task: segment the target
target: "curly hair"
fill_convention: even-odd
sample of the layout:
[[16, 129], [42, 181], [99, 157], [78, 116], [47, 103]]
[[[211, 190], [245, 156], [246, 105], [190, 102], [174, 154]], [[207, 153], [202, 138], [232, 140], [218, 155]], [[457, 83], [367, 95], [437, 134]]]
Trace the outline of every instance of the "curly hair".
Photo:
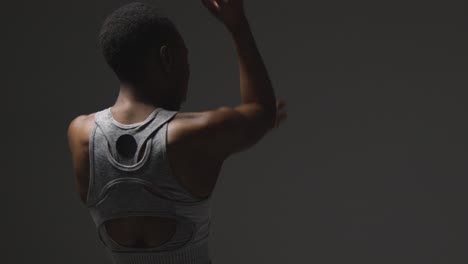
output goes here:
[[136, 83], [143, 78], [144, 71], [151, 49], [159, 51], [159, 47], [173, 43], [178, 39], [178, 30], [172, 21], [159, 9], [152, 5], [140, 2], [133, 2], [122, 6], [111, 13], [105, 20], [100, 30], [98, 40], [101, 51], [107, 63], [121, 82]]

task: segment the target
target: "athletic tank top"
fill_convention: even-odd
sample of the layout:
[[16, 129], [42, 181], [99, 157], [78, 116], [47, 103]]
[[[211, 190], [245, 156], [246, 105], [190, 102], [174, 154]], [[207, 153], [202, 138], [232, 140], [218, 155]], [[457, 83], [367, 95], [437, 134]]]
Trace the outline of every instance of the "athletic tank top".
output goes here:
[[[90, 180], [86, 205], [96, 226], [99, 238], [115, 264], [211, 264], [208, 248], [208, 240], [210, 227], [211, 207], [211, 195], [204, 199], [194, 196], [184, 188], [173, 174], [169, 162], [166, 151], [167, 124], [177, 112], [157, 107], [144, 121], [132, 124], [122, 124], [113, 119], [110, 107], [95, 113], [95, 125], [89, 141], [90, 169]], [[142, 216], [159, 216], [171, 218], [177, 221], [176, 230], [170, 239], [157, 247], [143, 248], [125, 246], [112, 239], [107, 232], [104, 223], [111, 219], [137, 215]]]

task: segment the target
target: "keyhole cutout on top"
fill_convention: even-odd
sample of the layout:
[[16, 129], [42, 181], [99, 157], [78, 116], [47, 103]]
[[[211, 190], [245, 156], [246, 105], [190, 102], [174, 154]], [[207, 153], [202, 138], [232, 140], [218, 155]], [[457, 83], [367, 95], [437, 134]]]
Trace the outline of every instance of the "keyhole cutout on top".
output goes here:
[[128, 134], [124, 134], [117, 139], [116, 144], [116, 149], [119, 154], [123, 157], [129, 159], [133, 157], [134, 156], [137, 149], [137, 145], [136, 141], [134, 137]]
[[[137, 143], [135, 139], [132, 135], [126, 134], [124, 134], [117, 139], [116, 144], [116, 149], [119, 154], [126, 159], [130, 159], [133, 158], [136, 152], [137, 148]], [[138, 154], [137, 162], [139, 162], [142, 158], [146, 148], [147, 141], [145, 141], [140, 149], [139, 153]]]

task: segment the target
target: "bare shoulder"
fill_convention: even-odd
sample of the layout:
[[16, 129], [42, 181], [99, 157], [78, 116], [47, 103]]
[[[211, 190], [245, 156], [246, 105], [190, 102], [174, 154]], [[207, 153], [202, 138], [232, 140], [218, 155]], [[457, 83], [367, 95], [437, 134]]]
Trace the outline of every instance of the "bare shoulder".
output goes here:
[[225, 137], [222, 135], [226, 129], [226, 116], [230, 108], [225, 106], [223, 106], [212, 109], [194, 112], [178, 112], [168, 125], [168, 130], [167, 143], [175, 149], [185, 150], [186, 153], [196, 153], [198, 158], [210, 160], [214, 162], [218, 161], [221, 162], [228, 156], [222, 151], [220, 151]]
[[91, 134], [94, 127], [94, 122], [95, 112], [90, 114], [86, 114], [80, 115], [76, 117], [69, 123], [67, 131], [68, 139], [70, 143], [74, 142], [74, 145], [85, 145], [89, 142], [89, 138]]
[[206, 129], [208, 125], [214, 110], [206, 110], [208, 111], [192, 112], [178, 112], [174, 117], [168, 124], [168, 144], [176, 144], [187, 145], [188, 144], [193, 147], [205, 137], [207, 136]]

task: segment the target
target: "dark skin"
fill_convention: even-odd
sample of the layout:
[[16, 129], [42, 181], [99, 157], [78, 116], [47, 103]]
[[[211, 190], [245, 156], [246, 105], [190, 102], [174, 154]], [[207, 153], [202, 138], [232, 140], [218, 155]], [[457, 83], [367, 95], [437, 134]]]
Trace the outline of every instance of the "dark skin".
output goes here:
[[[187, 49], [181, 38], [173, 47], [163, 46], [160, 50], [160, 63], [154, 63], [147, 68], [154, 73], [146, 80], [144, 86], [139, 86], [137, 91], [135, 85], [121, 84], [118, 97], [111, 110], [114, 119], [123, 124], [130, 124], [143, 121], [155, 108], [160, 107], [165, 109], [179, 111], [182, 102], [186, 99], [188, 76]], [[187, 142], [188, 138], [184, 137], [183, 129], [185, 120], [192, 118], [191, 113], [179, 112], [168, 125], [167, 140], [167, 150], [173, 171], [185, 188], [195, 196], [200, 198], [208, 196], [212, 191], [218, 174], [223, 160], [203, 159], [201, 155], [195, 155], [196, 147]], [[113, 220], [106, 222], [106, 227], [110, 236], [121, 245], [131, 246], [135, 244], [137, 240], [144, 240], [144, 247], [154, 247], [169, 239], [175, 231], [175, 220], [159, 217], [134, 216]], [[95, 113], [87, 115], [82, 115], [74, 119], [70, 125], [68, 134], [70, 149], [72, 153], [75, 178], [81, 202], [85, 204], [88, 191], [89, 179], [89, 150], [88, 146], [91, 133], [95, 125], [94, 120]], [[158, 99], [163, 97], [155, 95], [158, 93], [167, 95], [163, 98], [172, 98], [158, 104]], [[206, 181], [194, 180], [201, 173], [207, 174]], [[177, 91], [173, 95], [165, 91]]]
[[[193, 196], [200, 199], [212, 193], [224, 161], [234, 150], [221, 149], [223, 145], [212, 141], [216, 137], [228, 142], [240, 143], [239, 138], [254, 142], [260, 133], [264, 134], [271, 127], [259, 126], [257, 135], [251, 139], [243, 135], [239, 137], [239, 131], [233, 131], [232, 127], [254, 127], [221, 106], [220, 108], [198, 112], [178, 112], [168, 124], [167, 137], [167, 154], [174, 176]], [[121, 83], [119, 95], [111, 110], [114, 119], [123, 124], [130, 124], [143, 121], [157, 106], [169, 110], [179, 111], [181, 105], [186, 99], [187, 87], [189, 76], [188, 51], [182, 38], [179, 33], [180, 38], [163, 46], [151, 56], [160, 56], [153, 60], [149, 60], [147, 78], [138, 84]], [[116, 242], [125, 246], [146, 247], [159, 246], [171, 238], [175, 231], [175, 221], [165, 217], [134, 216], [111, 220], [105, 223], [108, 233]], [[72, 157], [75, 180], [81, 203], [86, 204], [89, 180], [89, 139], [95, 125], [94, 120], [95, 113], [77, 116], [68, 126], [68, 141]], [[243, 31], [246, 24], [240, 0], [231, 0], [216, 6], [214, 1], [202, 1], [209, 10], [226, 25], [233, 35], [239, 48], [245, 49], [245, 59], [258, 59], [255, 55], [256, 50], [247, 46], [252, 44], [252, 40], [244, 37], [244, 33], [233, 33]], [[241, 90], [246, 100], [258, 99], [262, 102], [267, 102], [268, 97], [262, 101], [252, 89], [259, 84], [266, 82], [265, 76], [249, 74], [248, 70], [241, 70]], [[286, 112], [280, 112], [286, 104], [282, 99], [276, 102], [276, 128], [287, 118]], [[239, 65], [258, 66], [258, 61], [244, 61]], [[228, 120], [227, 116], [233, 117], [229, 123], [219, 121], [222, 117]], [[256, 72], [267, 72], [258, 68]], [[219, 135], [226, 130], [225, 137]], [[250, 108], [246, 108], [241, 110], [247, 112]], [[226, 128], [221, 128], [224, 123]], [[261, 123], [259, 118], [257, 123]]]

